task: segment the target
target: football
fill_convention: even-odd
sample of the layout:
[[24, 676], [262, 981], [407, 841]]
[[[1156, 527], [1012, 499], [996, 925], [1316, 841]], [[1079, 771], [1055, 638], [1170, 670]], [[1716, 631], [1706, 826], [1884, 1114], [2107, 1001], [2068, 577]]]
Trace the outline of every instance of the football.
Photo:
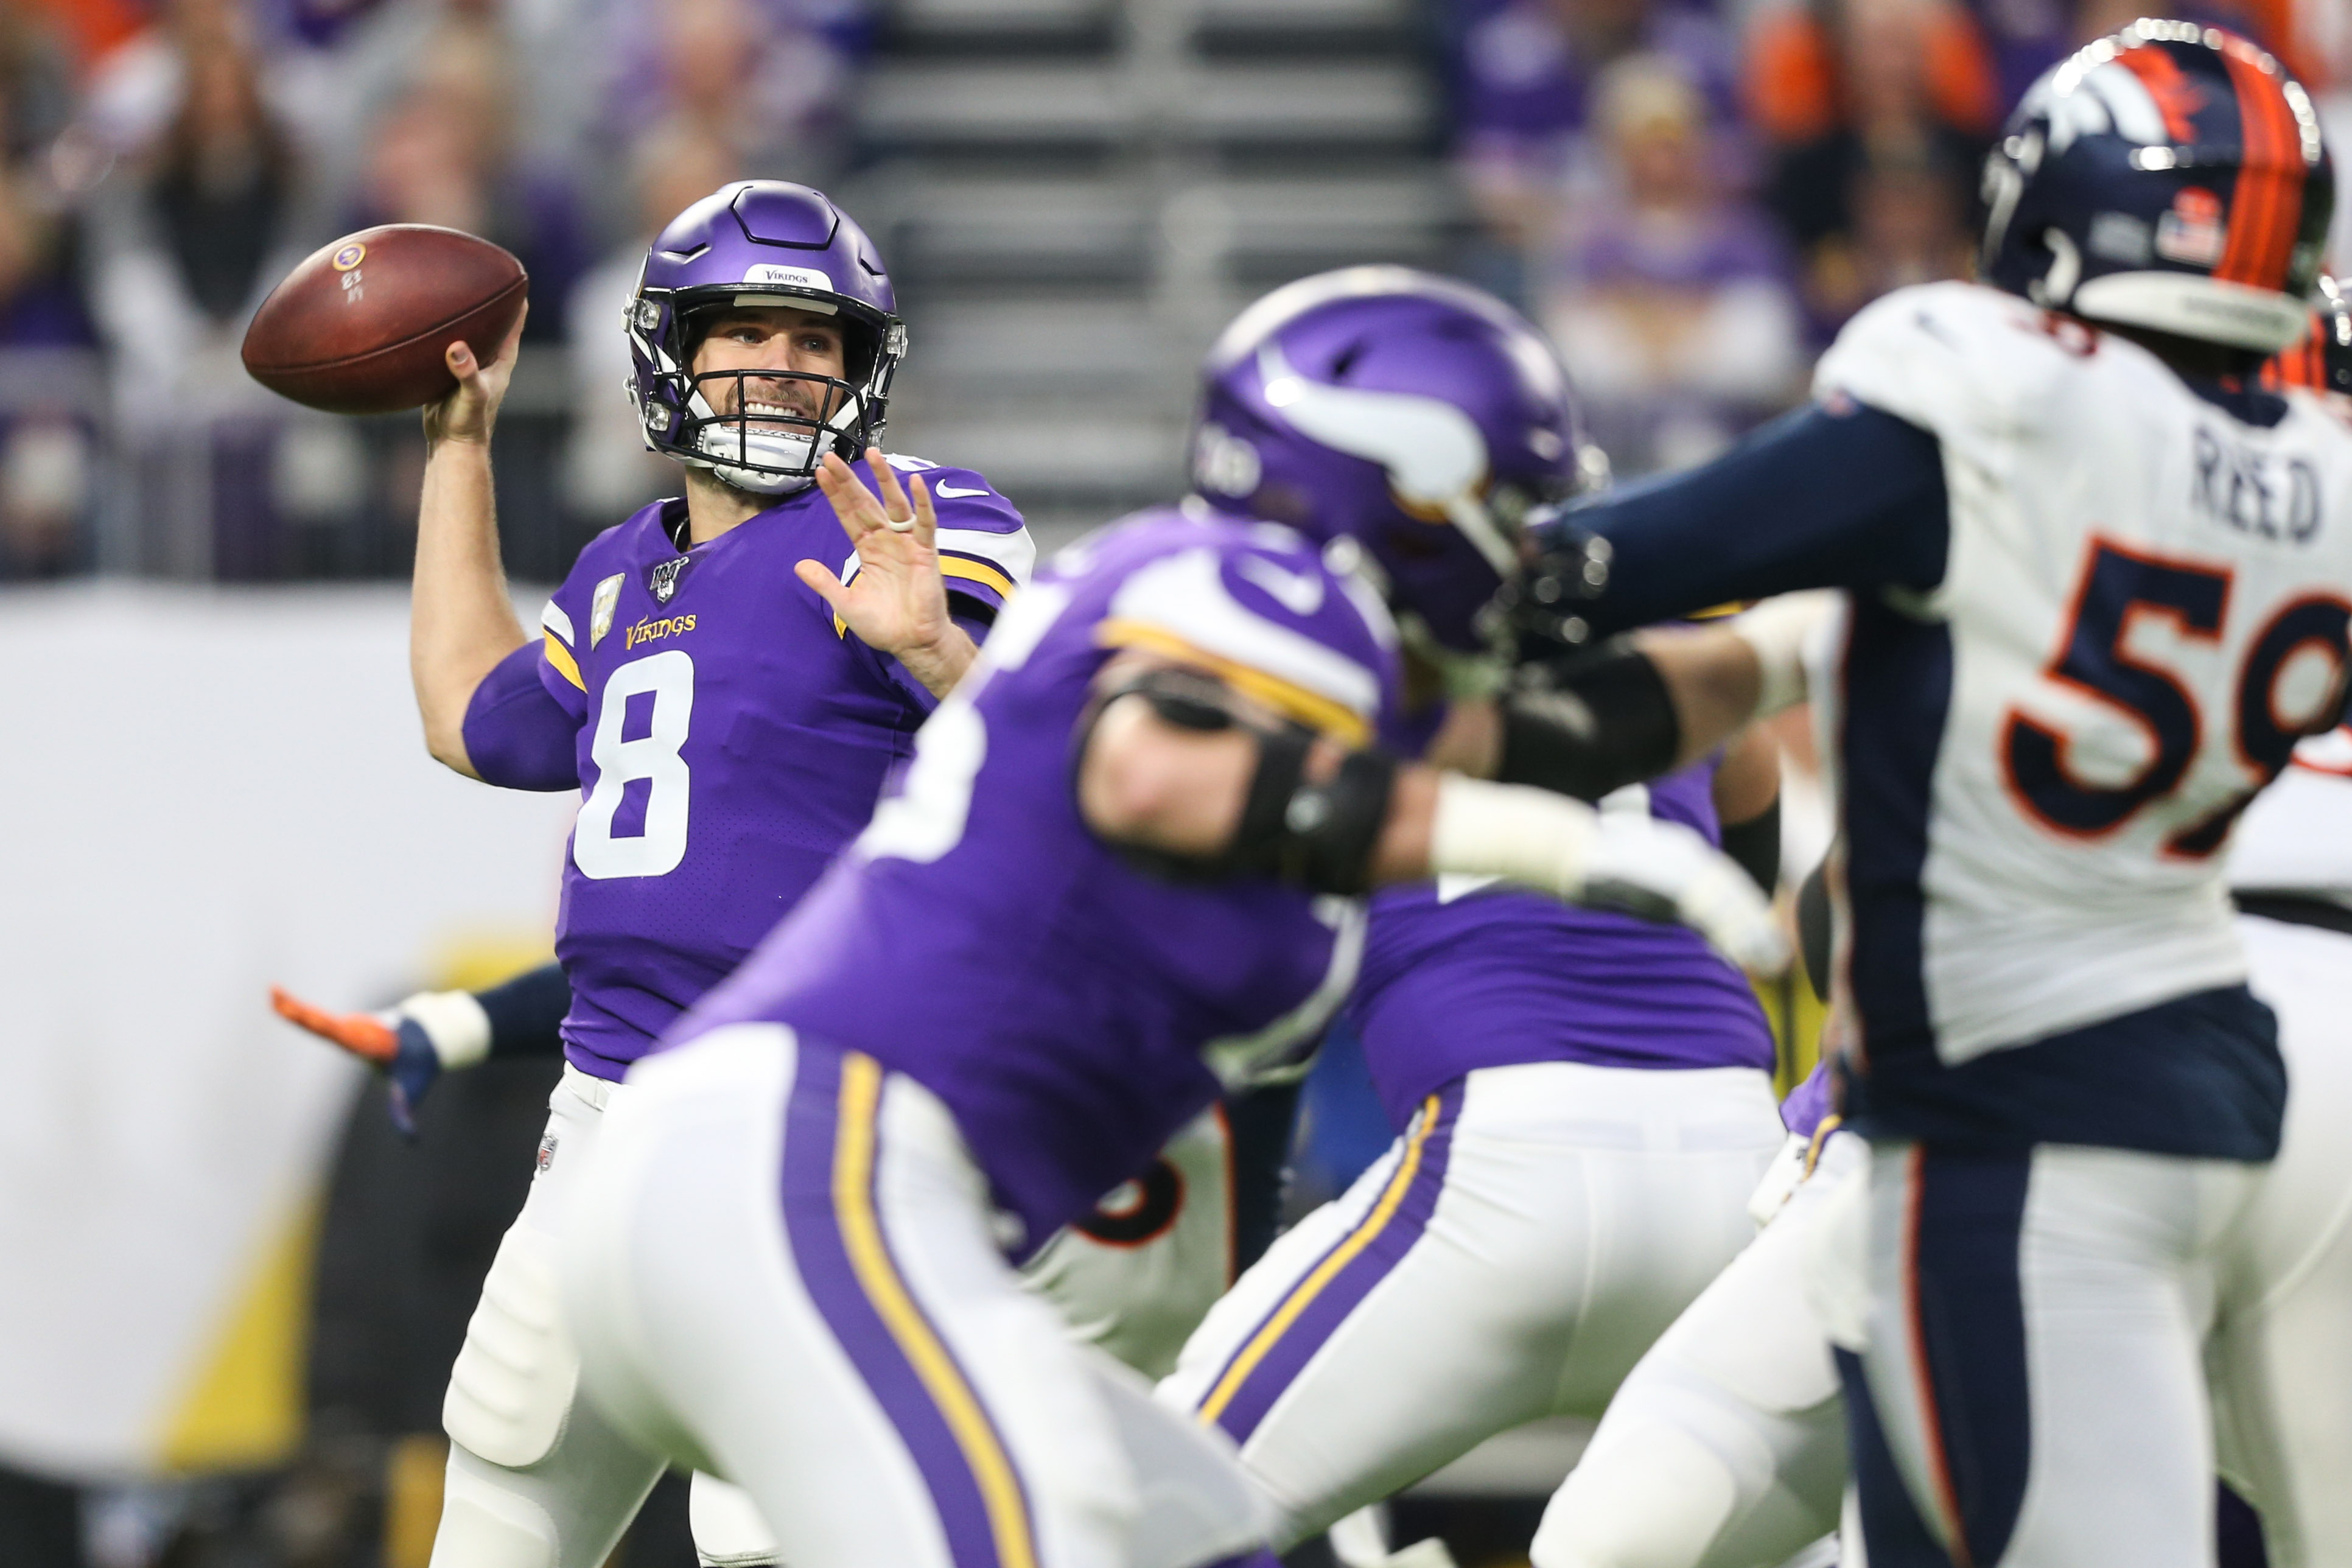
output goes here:
[[462, 339], [482, 362], [491, 359], [524, 307], [529, 279], [517, 258], [500, 247], [461, 231], [419, 224], [372, 227], [335, 241], [305, 258], [264, 300], [244, 337], [241, 359], [254, 379], [279, 395], [313, 408], [345, 415], [383, 414], [421, 406], [447, 394], [456, 384], [443, 359], [447, 345]]

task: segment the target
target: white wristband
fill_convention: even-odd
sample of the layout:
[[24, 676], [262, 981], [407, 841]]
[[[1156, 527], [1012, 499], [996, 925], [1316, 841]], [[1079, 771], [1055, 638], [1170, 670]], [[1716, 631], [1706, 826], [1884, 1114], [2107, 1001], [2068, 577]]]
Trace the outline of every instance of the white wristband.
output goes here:
[[491, 1041], [491, 1023], [478, 1000], [467, 991], [415, 994], [400, 1003], [393, 1011], [417, 1023], [431, 1042], [444, 1069], [458, 1069], [477, 1064], [488, 1056]]
[[1597, 816], [1582, 803], [1534, 787], [1496, 784], [1447, 773], [1439, 778], [1431, 833], [1431, 873], [1492, 876], [1567, 899], [1583, 888], [1596, 833]]
[[1766, 718], [1802, 702], [1808, 694], [1804, 659], [1808, 642], [1835, 610], [1837, 596], [1833, 590], [1813, 590], [1770, 598], [1730, 621], [1728, 629], [1749, 646], [1759, 660], [1760, 686], [1755, 718]]

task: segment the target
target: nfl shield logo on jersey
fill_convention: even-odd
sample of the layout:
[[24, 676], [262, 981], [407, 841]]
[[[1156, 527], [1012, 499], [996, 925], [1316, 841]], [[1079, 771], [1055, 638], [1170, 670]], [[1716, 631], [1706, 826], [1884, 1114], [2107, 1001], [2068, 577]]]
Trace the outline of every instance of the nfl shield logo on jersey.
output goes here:
[[598, 645], [610, 629], [615, 614], [618, 595], [625, 580], [625, 575], [617, 574], [599, 581], [593, 593], [592, 603], [590, 644], [592, 648]]

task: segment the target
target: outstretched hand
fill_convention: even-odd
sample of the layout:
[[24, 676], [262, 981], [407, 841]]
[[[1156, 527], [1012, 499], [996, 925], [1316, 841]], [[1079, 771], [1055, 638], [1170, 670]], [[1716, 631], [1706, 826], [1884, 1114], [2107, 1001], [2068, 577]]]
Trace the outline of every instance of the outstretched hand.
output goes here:
[[397, 1130], [407, 1139], [415, 1139], [415, 1111], [442, 1069], [440, 1057], [422, 1026], [397, 1010], [383, 1014], [338, 1014], [320, 1009], [274, 985], [270, 993], [272, 1007], [280, 1016], [374, 1066], [388, 1080], [390, 1117]]
[[919, 474], [903, 486], [877, 447], [864, 454], [880, 493], [866, 488], [837, 454], [827, 453], [815, 478], [857, 554], [858, 570], [846, 584], [820, 561], [803, 560], [794, 566], [797, 577], [823, 598], [847, 629], [878, 651], [896, 657], [936, 695], [944, 695], [970, 663], [975, 652], [972, 642], [950, 618], [936, 543], [938, 522], [931, 494]]
[[449, 440], [487, 444], [517, 362], [520, 340], [528, 312], [527, 301], [490, 363], [483, 365], [462, 340], [452, 343], [445, 350], [444, 361], [458, 385], [439, 401], [426, 405], [423, 412], [424, 431], [429, 449]]

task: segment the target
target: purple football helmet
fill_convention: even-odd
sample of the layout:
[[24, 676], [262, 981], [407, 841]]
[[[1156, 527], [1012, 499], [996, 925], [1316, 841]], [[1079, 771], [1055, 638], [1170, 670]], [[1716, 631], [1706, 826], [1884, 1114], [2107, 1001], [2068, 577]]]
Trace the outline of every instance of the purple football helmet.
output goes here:
[[1371, 558], [1399, 614], [1446, 650], [1483, 651], [1476, 614], [1517, 563], [1517, 536], [1529, 510], [1606, 483], [1607, 461], [1585, 438], [1582, 420], [1559, 357], [1537, 330], [1500, 300], [1464, 283], [1395, 266], [1358, 266], [1310, 277], [1278, 289], [1242, 312], [1210, 352], [1193, 448], [1194, 488], [1215, 506], [1286, 524], [1324, 542], [1350, 538]]
[[[648, 252], [625, 321], [635, 365], [629, 389], [649, 448], [713, 472], [737, 488], [777, 495], [805, 487], [828, 450], [853, 457], [882, 437], [890, 385], [907, 346], [885, 266], [866, 233], [823, 194], [805, 186], [773, 180], [730, 184], [685, 210], [658, 236]], [[835, 317], [845, 331], [846, 379], [776, 370], [690, 373], [699, 316], [729, 307], [786, 307]], [[808, 409], [761, 406], [755, 415], [742, 381], [809, 383], [813, 393]], [[733, 414], [720, 415], [705, 387], [730, 377], [739, 382]]]

